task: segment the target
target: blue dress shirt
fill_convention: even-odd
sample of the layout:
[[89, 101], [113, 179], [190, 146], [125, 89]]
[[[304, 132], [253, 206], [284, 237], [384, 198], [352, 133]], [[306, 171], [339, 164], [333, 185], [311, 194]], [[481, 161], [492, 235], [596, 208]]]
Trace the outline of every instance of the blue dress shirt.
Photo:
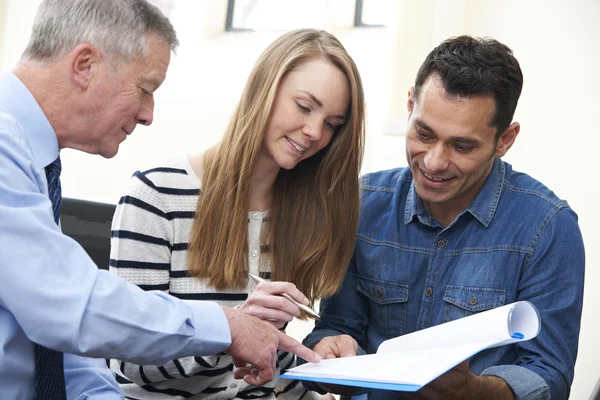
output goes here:
[[[321, 319], [303, 343], [311, 348], [324, 337], [346, 333], [354, 337], [365, 352], [374, 353], [382, 341], [521, 300], [531, 301], [540, 312], [542, 328], [538, 337], [530, 341], [487, 350], [470, 359], [472, 373], [499, 376], [507, 382], [519, 400], [566, 399], [573, 379], [582, 307], [584, 279], [584, 247], [576, 215], [568, 205], [545, 186], [527, 175], [514, 171], [509, 164], [496, 158], [492, 170], [480, 192], [468, 207], [449, 226], [444, 227], [427, 213], [415, 190], [410, 169], [404, 168], [370, 174], [363, 178], [361, 214], [355, 252], [341, 289], [336, 295], [322, 303]], [[376, 399], [396, 398], [392, 392], [373, 391], [368, 398]]]
[[34, 365], [33, 342], [66, 353], [64, 357], [66, 383], [69, 399], [102, 394], [106, 398], [122, 398], [113, 377], [101, 358], [117, 358], [140, 364], [162, 364], [181, 357], [217, 354], [230, 346], [231, 338], [228, 323], [222, 310], [216, 303], [182, 301], [160, 292], [146, 292], [108, 272], [99, 269], [76, 242], [62, 234], [53, 217], [44, 168], [58, 157], [59, 151], [56, 135], [34, 97], [14, 74], [8, 73], [0, 76], [0, 399], [32, 399], [34, 391]]

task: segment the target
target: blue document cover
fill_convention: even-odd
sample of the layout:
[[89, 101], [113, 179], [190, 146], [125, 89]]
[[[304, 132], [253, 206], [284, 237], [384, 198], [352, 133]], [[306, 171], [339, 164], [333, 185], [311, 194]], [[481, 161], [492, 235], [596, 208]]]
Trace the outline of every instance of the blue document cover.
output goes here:
[[423, 386], [417, 385], [404, 384], [396, 383], [376, 382], [360, 380], [325, 378], [303, 377], [295, 375], [288, 375], [284, 373], [279, 377], [287, 379], [310, 381], [336, 385], [353, 386], [363, 388], [368, 388], [385, 390], [398, 391], [413, 392], [418, 390]]
[[415, 392], [462, 362], [483, 350], [498, 346], [509, 345], [536, 337], [541, 329], [541, 322], [536, 308], [529, 302], [521, 301], [443, 324], [384, 341], [379, 347], [376, 354], [371, 354], [323, 360], [317, 364], [306, 363], [286, 371], [281, 377], [288, 379], [310, 381], [336, 385], [397, 391]]

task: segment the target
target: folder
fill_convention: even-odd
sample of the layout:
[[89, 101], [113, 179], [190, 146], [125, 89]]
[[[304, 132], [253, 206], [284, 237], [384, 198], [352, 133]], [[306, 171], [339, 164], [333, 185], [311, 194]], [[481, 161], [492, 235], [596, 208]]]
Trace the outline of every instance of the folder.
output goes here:
[[499, 346], [507, 345], [535, 338], [541, 329], [541, 323], [538, 311], [533, 305], [525, 300], [514, 303], [398, 337], [383, 341], [375, 354], [324, 360], [317, 364], [304, 364], [286, 371], [281, 378], [319, 382], [329, 384], [412, 392], [416, 391], [444, 373], [483, 350]]

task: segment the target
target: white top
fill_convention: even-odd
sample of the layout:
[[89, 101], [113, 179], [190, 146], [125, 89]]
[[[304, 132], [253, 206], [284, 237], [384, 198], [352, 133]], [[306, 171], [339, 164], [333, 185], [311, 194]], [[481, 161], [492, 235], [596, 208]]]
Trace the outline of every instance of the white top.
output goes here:
[[[243, 303], [254, 284], [251, 280], [245, 289], [227, 289], [219, 291], [202, 279], [188, 276], [186, 261], [187, 249], [200, 189], [200, 183], [189, 163], [187, 157], [166, 161], [163, 165], [133, 175], [126, 195], [122, 197], [116, 209], [112, 225], [110, 270], [124, 279], [146, 290], [160, 290], [182, 299], [195, 300], [212, 300], [224, 306], [234, 307]], [[136, 399], [189, 399], [276, 398], [303, 399], [318, 398], [318, 393], [307, 392], [298, 381], [281, 380], [256, 388], [232, 377], [233, 363], [230, 356], [222, 354], [205, 357], [189, 357], [171, 361], [162, 366], [142, 366], [111, 359], [111, 368], [117, 375], [117, 379], [128, 397]], [[258, 265], [260, 254], [269, 251], [269, 246], [260, 246], [260, 234], [263, 221], [267, 218], [267, 212], [248, 212], [249, 272], [259, 275]], [[276, 377], [282, 370], [295, 366], [295, 356], [290, 353], [279, 351]], [[262, 277], [269, 279], [270, 275], [263, 272]]]

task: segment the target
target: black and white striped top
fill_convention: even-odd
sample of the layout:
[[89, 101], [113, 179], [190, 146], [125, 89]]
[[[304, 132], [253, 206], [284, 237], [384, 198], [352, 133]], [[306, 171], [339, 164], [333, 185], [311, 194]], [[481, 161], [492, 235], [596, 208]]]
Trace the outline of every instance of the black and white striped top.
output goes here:
[[[160, 290], [182, 299], [214, 301], [224, 306], [234, 307], [243, 303], [254, 284], [249, 282], [245, 290], [229, 289], [218, 291], [204, 280], [188, 276], [186, 264], [186, 254], [198, 197], [200, 192], [200, 183], [189, 163], [188, 158], [169, 160], [161, 166], [133, 174], [127, 193], [120, 200], [115, 213], [112, 226], [110, 270], [124, 279], [146, 290]], [[116, 373], [118, 382], [128, 398], [149, 400], [176, 399], [252, 399], [256, 398], [275, 399], [311, 399], [320, 397], [316, 392], [307, 392], [298, 381], [279, 380], [258, 388], [233, 378], [233, 363], [230, 356], [223, 354], [204, 357], [189, 357], [171, 361], [163, 366], [142, 366], [111, 359], [111, 369]], [[261, 212], [249, 212], [249, 270], [258, 275], [258, 260], [261, 252], [268, 252], [268, 246], [260, 246], [260, 230], [267, 213]], [[290, 353], [279, 351], [277, 376], [280, 370], [295, 366], [295, 356]]]

